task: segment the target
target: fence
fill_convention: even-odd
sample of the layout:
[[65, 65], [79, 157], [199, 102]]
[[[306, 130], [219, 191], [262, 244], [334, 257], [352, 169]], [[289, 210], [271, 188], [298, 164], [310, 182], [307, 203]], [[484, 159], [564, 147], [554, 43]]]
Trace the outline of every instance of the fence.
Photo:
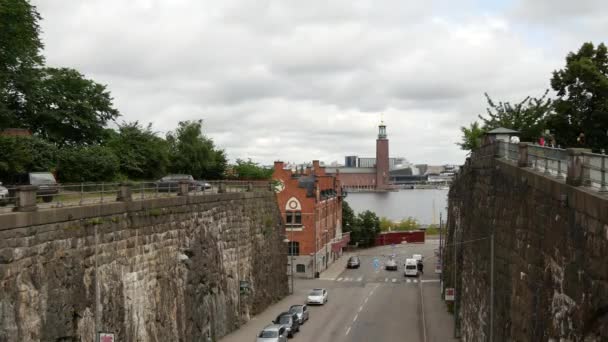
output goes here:
[[100, 204], [119, 201], [135, 201], [153, 198], [179, 196], [202, 196], [210, 194], [261, 191], [272, 191], [270, 181], [217, 181], [195, 182], [159, 182], [143, 181], [128, 183], [88, 183], [9, 187], [6, 194], [0, 193], [0, 214], [13, 211], [23, 211]]
[[527, 167], [544, 174], [559, 179], [566, 179], [566, 183], [576, 186], [584, 186], [590, 189], [603, 193], [608, 191], [607, 179], [608, 165], [608, 157], [603, 149], [601, 154], [592, 153], [587, 149], [565, 149], [535, 145], [530, 143], [521, 143], [515, 144], [498, 140], [497, 145], [487, 145], [479, 149], [475, 155], [487, 155], [489, 150], [493, 148], [496, 156], [518, 164], [521, 167]]

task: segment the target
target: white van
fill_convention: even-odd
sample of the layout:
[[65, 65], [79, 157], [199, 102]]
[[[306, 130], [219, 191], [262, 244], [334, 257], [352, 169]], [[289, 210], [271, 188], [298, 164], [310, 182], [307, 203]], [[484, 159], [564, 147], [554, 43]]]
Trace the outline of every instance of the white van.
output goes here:
[[415, 259], [410, 258], [406, 259], [404, 271], [404, 276], [413, 276], [417, 277], [418, 276], [418, 272], [417, 261], [416, 259]]

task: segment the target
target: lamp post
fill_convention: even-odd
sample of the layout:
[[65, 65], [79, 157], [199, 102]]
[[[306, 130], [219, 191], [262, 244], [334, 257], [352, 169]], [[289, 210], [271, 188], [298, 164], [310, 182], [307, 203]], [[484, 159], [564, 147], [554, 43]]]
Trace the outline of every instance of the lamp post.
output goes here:
[[293, 249], [293, 245], [289, 245], [290, 241], [290, 240], [286, 238], [286, 239], [282, 240], [288, 245], [289, 257], [290, 255], [290, 269], [291, 285], [290, 294], [293, 294], [294, 290], [294, 281], [293, 256], [294, 252]]
[[325, 269], [327, 269], [328, 265], [328, 253], [327, 249], [328, 241], [328, 234], [329, 230], [328, 229], [324, 229], [324, 234], [325, 254], [324, 259], [325, 263]]

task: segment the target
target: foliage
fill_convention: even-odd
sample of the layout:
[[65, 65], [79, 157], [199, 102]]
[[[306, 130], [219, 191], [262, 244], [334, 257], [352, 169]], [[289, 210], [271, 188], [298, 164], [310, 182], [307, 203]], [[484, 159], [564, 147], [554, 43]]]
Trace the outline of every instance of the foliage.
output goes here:
[[43, 140], [36, 137], [22, 136], [0, 136], [0, 180], [9, 181], [12, 175], [32, 171], [54, 171], [55, 161], [57, 150], [55, 146]]
[[76, 182], [97, 182], [114, 180], [118, 175], [120, 167], [120, 160], [110, 148], [97, 145], [92, 146], [70, 147], [60, 150], [58, 157], [58, 177], [61, 182], [69, 183]]
[[119, 159], [120, 163], [120, 173], [130, 179], [156, 179], [166, 175], [169, 165], [169, 145], [166, 140], [157, 136], [152, 130], [150, 123], [145, 128], [136, 121], [131, 123], [123, 123], [114, 134], [110, 134], [107, 144]]
[[239, 179], [256, 180], [265, 180], [270, 179], [273, 173], [273, 168], [269, 169], [261, 167], [256, 163], [250, 160], [246, 161], [239, 159], [236, 160], [236, 165], [232, 166], [235, 173], [235, 177]]
[[543, 135], [546, 127], [546, 119], [552, 109], [552, 103], [551, 99], [547, 98], [548, 91], [547, 89], [541, 98], [533, 98], [529, 96], [523, 100], [513, 105], [509, 102], [494, 102], [486, 92], [485, 96], [488, 104], [487, 113], [488, 117], [479, 116], [483, 123], [483, 129], [486, 131], [501, 127], [512, 129], [520, 132], [520, 140], [533, 142]]
[[392, 221], [387, 218], [383, 217], [380, 220], [380, 227], [381, 231], [389, 231], [389, 226], [391, 231], [403, 231], [414, 230], [419, 229], [420, 225], [416, 219], [412, 217], [408, 217], [400, 221]]
[[215, 179], [222, 178], [226, 168], [227, 160], [224, 151], [215, 148], [213, 141], [202, 134], [202, 120], [190, 121], [180, 122], [177, 129], [167, 135], [167, 140], [170, 146], [170, 151], [171, 171], [177, 173], [191, 174], [194, 178], [201, 179]]
[[566, 65], [562, 70], [554, 71], [551, 81], [551, 86], [557, 93], [558, 98], [555, 102], [555, 114], [550, 116], [549, 122], [557, 137], [565, 146], [577, 146], [576, 138], [580, 132], [584, 133], [587, 146], [597, 150], [608, 147], [608, 54], [606, 45], [602, 43], [596, 47], [591, 43], [584, 43], [577, 53], [569, 53], [566, 59]]
[[351, 232], [355, 225], [355, 218], [356, 220], [355, 214], [353, 210], [350, 206], [347, 201], [343, 201], [342, 204], [342, 219], [343, 231], [346, 232]]
[[364, 212], [360, 213], [356, 216], [354, 224], [351, 231], [351, 241], [358, 243], [359, 246], [364, 247], [369, 247], [373, 245], [376, 237], [380, 232], [380, 220], [377, 215], [373, 212], [367, 210]]
[[21, 120], [25, 114], [27, 104], [31, 94], [32, 84], [38, 77], [38, 68], [45, 61], [40, 53], [43, 45], [39, 37], [40, 29], [39, 22], [41, 18], [35, 7], [25, 0], [0, 0], [0, 129], [10, 127], [21, 127]]
[[65, 68], [47, 68], [42, 71], [42, 77], [37, 83], [37, 88], [33, 99], [34, 103], [23, 120], [23, 127], [28, 128], [34, 133], [60, 146], [79, 144], [94, 144], [103, 141], [106, 124], [119, 116], [119, 112], [113, 107], [112, 98], [104, 86], [86, 78], [76, 70]]
[[471, 151], [479, 147], [480, 141], [485, 131], [479, 127], [479, 123], [475, 121], [475, 122], [471, 123], [469, 127], [462, 126], [460, 129], [462, 133], [462, 143], [457, 143], [461, 148], [462, 150], [466, 150]]

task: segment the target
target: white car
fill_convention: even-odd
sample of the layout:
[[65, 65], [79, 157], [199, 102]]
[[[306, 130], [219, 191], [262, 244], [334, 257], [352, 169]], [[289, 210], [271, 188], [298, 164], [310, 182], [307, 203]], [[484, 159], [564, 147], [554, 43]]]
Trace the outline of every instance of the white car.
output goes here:
[[407, 258], [404, 267], [404, 276], [412, 276], [417, 277], [418, 273], [417, 260], [412, 258]]
[[0, 182], [0, 206], [3, 206], [7, 204], [8, 202], [9, 192], [7, 188], [3, 186], [2, 187], [2, 182]]
[[307, 304], [316, 304], [321, 305], [325, 304], [328, 300], [328, 293], [326, 289], [318, 288], [314, 288], [310, 293], [307, 298]]

